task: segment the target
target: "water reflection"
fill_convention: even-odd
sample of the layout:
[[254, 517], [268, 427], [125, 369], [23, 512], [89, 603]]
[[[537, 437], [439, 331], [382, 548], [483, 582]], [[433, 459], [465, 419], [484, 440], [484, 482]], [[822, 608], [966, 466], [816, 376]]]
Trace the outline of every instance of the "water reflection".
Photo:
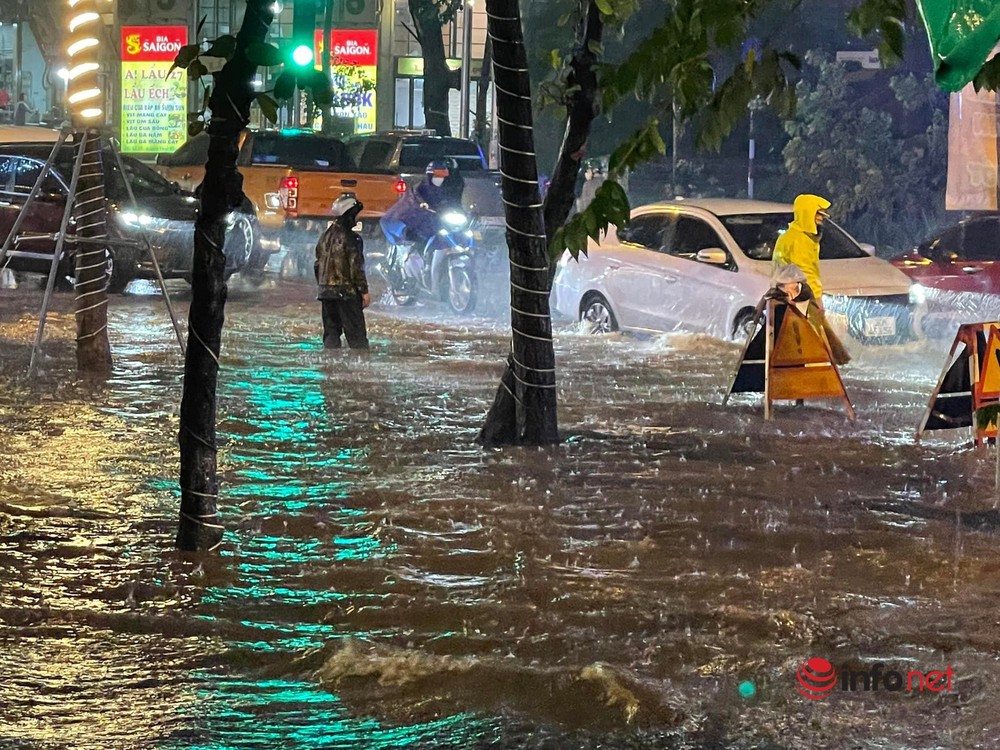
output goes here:
[[[719, 407], [739, 347], [703, 337], [591, 338], [568, 331], [558, 335], [560, 417], [568, 438], [560, 449], [482, 452], [471, 443], [495, 390], [508, 338], [503, 321], [442, 321], [434, 308], [372, 312], [372, 356], [331, 355], [319, 349], [319, 312], [308, 288], [286, 285], [261, 292], [235, 291], [230, 300], [220, 385], [220, 463], [226, 543], [219, 556], [186, 558], [171, 550], [178, 506], [176, 441], [181, 362], [156, 298], [126, 297], [112, 311], [117, 370], [106, 389], [72, 382], [71, 316], [55, 320], [43, 377], [31, 384], [11, 374], [31, 330], [0, 308], [0, 353], [13, 353], [0, 396], [0, 746], [10, 737], [30, 747], [301, 748], [360, 747], [523, 747], [818, 746], [897, 747], [934, 745], [942, 735], [968, 748], [997, 721], [987, 703], [995, 650], [996, 534], [977, 519], [993, 476], [991, 462], [944, 435], [917, 447], [911, 437], [949, 340], [861, 351], [844, 375], [861, 417], [855, 426], [822, 405], [779, 409], [775, 423], [763, 423], [756, 399]], [[864, 695], [812, 707], [797, 699], [790, 676], [812, 654], [839, 659], [899, 658], [933, 666], [946, 658], [962, 677], [957, 694], [908, 700]], [[736, 690], [745, 679], [758, 688], [750, 704]], [[906, 514], [916, 504], [942, 513]]]

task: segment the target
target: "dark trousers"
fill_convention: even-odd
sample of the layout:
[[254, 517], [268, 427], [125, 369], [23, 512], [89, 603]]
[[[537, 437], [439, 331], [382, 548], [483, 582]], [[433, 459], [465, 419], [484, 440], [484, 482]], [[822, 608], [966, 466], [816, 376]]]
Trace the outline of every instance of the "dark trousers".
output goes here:
[[325, 348], [341, 348], [341, 334], [345, 335], [349, 347], [353, 349], [368, 349], [369, 345], [361, 300], [359, 296], [344, 300], [322, 300], [323, 342]]

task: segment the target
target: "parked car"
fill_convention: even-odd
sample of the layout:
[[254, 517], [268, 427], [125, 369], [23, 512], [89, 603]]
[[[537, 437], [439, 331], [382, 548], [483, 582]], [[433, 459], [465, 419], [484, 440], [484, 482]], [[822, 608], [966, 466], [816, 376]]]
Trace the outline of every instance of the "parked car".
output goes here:
[[[679, 330], [703, 332], [720, 337], [742, 337], [752, 319], [755, 306], [770, 285], [772, 253], [775, 241], [793, 218], [791, 205], [743, 200], [701, 199], [652, 204], [635, 209], [628, 226], [611, 230], [600, 244], [590, 241], [587, 256], [575, 261], [567, 255], [560, 260], [554, 287], [554, 307], [560, 314], [587, 322], [594, 333], [622, 330], [665, 332]], [[914, 323], [922, 304], [911, 280], [887, 262], [874, 257], [835, 223], [827, 220], [821, 243], [820, 265], [824, 284], [823, 299], [829, 318], [865, 343], [893, 343], [908, 340], [918, 329]]]
[[966, 220], [944, 230], [920, 245], [909, 253], [892, 258], [891, 262], [914, 281], [925, 287], [954, 292], [1000, 294], [1000, 216], [984, 216]]
[[[144, 231], [149, 240], [165, 278], [189, 278], [192, 266], [194, 225], [199, 202], [192, 194], [167, 181], [146, 165], [131, 157], [122, 156], [127, 179], [139, 205], [137, 211], [130, 203], [122, 175], [110, 152], [105, 151], [104, 158], [108, 237], [141, 242]], [[52, 150], [53, 142], [39, 143], [0, 143], [0, 238], [6, 238], [13, 226], [16, 215], [24, 210], [26, 199]], [[24, 237], [32, 233], [54, 234], [58, 232], [67, 197], [75, 149], [67, 144], [57, 155], [54, 172], [47, 177], [40, 194], [28, 209], [13, 248], [50, 255], [54, 252], [55, 240]], [[144, 244], [132, 247], [114, 246], [110, 248], [110, 291], [120, 292], [135, 278], [155, 278], [155, 272]], [[227, 259], [227, 275], [247, 269], [253, 249], [252, 235], [258, 231], [255, 217], [234, 213], [231, 218], [224, 249]], [[52, 260], [12, 257], [8, 267], [15, 271], [48, 274]], [[64, 259], [63, 275], [72, 275], [72, 259]]]

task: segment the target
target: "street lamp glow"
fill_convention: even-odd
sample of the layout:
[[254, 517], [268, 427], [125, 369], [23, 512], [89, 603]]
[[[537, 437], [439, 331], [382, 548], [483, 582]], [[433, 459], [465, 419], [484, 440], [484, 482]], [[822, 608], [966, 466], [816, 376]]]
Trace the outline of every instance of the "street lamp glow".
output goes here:
[[275, 15], [279, 15], [283, 10], [283, 6], [278, 2], [274, 2], [270, 7], [271, 12]]
[[69, 28], [70, 32], [75, 32], [80, 27], [90, 22], [99, 20], [100, 18], [98, 13], [91, 11], [84, 11], [72, 18], [69, 23]]
[[295, 64], [301, 66], [305, 66], [309, 64], [313, 61], [314, 57], [313, 51], [311, 47], [307, 45], [300, 45], [295, 48], [292, 54], [292, 58]]

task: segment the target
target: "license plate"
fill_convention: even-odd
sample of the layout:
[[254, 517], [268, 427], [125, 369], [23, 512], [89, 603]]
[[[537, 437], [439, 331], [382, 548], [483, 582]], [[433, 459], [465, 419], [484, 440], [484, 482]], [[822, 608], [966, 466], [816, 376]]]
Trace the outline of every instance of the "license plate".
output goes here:
[[892, 336], [896, 334], [896, 319], [891, 316], [885, 316], [883, 317], [875, 317], [865, 320], [864, 327], [864, 336], [873, 337]]
[[480, 222], [483, 226], [492, 227], [506, 226], [506, 221], [504, 217], [481, 217]]

